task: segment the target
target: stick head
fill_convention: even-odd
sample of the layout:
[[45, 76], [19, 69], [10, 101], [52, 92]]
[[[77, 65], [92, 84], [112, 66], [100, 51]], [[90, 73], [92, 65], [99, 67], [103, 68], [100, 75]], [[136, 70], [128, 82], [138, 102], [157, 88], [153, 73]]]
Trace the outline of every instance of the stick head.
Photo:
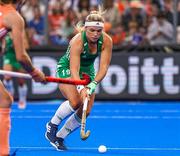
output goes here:
[[81, 131], [81, 138], [82, 140], [86, 140], [89, 136], [90, 135], [90, 131], [89, 129], [86, 133], [83, 131]]
[[90, 76], [85, 73], [82, 73], [82, 76], [84, 80], [85, 80], [87, 84], [89, 84], [91, 80], [90, 81]]

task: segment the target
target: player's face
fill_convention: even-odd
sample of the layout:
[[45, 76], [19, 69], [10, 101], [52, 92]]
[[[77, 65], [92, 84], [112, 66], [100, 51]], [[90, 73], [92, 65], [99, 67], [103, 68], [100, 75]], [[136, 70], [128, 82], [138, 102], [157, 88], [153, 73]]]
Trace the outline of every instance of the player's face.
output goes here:
[[86, 27], [86, 35], [88, 39], [89, 40], [94, 43], [96, 43], [100, 36], [101, 36], [102, 32], [103, 29], [100, 27]]

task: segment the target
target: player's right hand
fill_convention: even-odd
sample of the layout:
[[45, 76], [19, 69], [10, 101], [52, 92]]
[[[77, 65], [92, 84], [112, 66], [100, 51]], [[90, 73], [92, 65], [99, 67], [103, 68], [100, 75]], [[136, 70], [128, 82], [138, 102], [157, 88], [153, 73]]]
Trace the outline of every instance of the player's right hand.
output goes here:
[[34, 80], [34, 81], [39, 82], [46, 83], [46, 79], [44, 73], [39, 70], [35, 68], [33, 71], [33, 72], [30, 73], [32, 77]]
[[97, 85], [97, 82], [94, 80], [90, 82], [87, 86], [88, 90], [89, 88], [88, 94], [91, 95], [94, 93]]

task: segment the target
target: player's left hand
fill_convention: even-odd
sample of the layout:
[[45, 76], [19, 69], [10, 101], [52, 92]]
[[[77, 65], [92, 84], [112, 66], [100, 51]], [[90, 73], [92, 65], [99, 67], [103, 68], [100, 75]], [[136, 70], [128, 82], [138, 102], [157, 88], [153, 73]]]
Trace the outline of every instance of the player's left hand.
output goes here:
[[94, 93], [97, 85], [97, 82], [94, 80], [88, 84], [87, 87], [89, 89], [88, 94], [91, 95]]

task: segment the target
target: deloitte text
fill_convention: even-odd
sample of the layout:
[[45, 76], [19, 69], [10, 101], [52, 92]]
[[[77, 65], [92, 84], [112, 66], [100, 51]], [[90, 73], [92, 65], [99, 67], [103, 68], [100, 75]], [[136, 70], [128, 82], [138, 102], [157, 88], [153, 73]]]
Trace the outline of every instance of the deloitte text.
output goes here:
[[[163, 54], [155, 54], [151, 55], [147, 54], [141, 54], [141, 56], [137, 52], [134, 56], [126, 54], [119, 54], [113, 55], [110, 67], [106, 76], [96, 89], [97, 97], [101, 99], [106, 98], [118, 99], [136, 97], [137, 99], [140, 98], [146, 99], [146, 97], [150, 98], [161, 99], [177, 98], [180, 92], [180, 65], [179, 61], [180, 59], [180, 55], [172, 56], [167, 55]], [[49, 53], [41, 55], [35, 53], [32, 57], [33, 62], [40, 70], [45, 69], [47, 75], [55, 76], [56, 65], [59, 57], [56, 53], [49, 57]], [[41, 96], [46, 98], [49, 97], [56, 98], [57, 96], [61, 96], [58, 90], [58, 84], [50, 83], [43, 85], [39, 83], [35, 83], [33, 82], [31, 86], [32, 96]], [[98, 67], [99, 59], [97, 59], [94, 66]]]

